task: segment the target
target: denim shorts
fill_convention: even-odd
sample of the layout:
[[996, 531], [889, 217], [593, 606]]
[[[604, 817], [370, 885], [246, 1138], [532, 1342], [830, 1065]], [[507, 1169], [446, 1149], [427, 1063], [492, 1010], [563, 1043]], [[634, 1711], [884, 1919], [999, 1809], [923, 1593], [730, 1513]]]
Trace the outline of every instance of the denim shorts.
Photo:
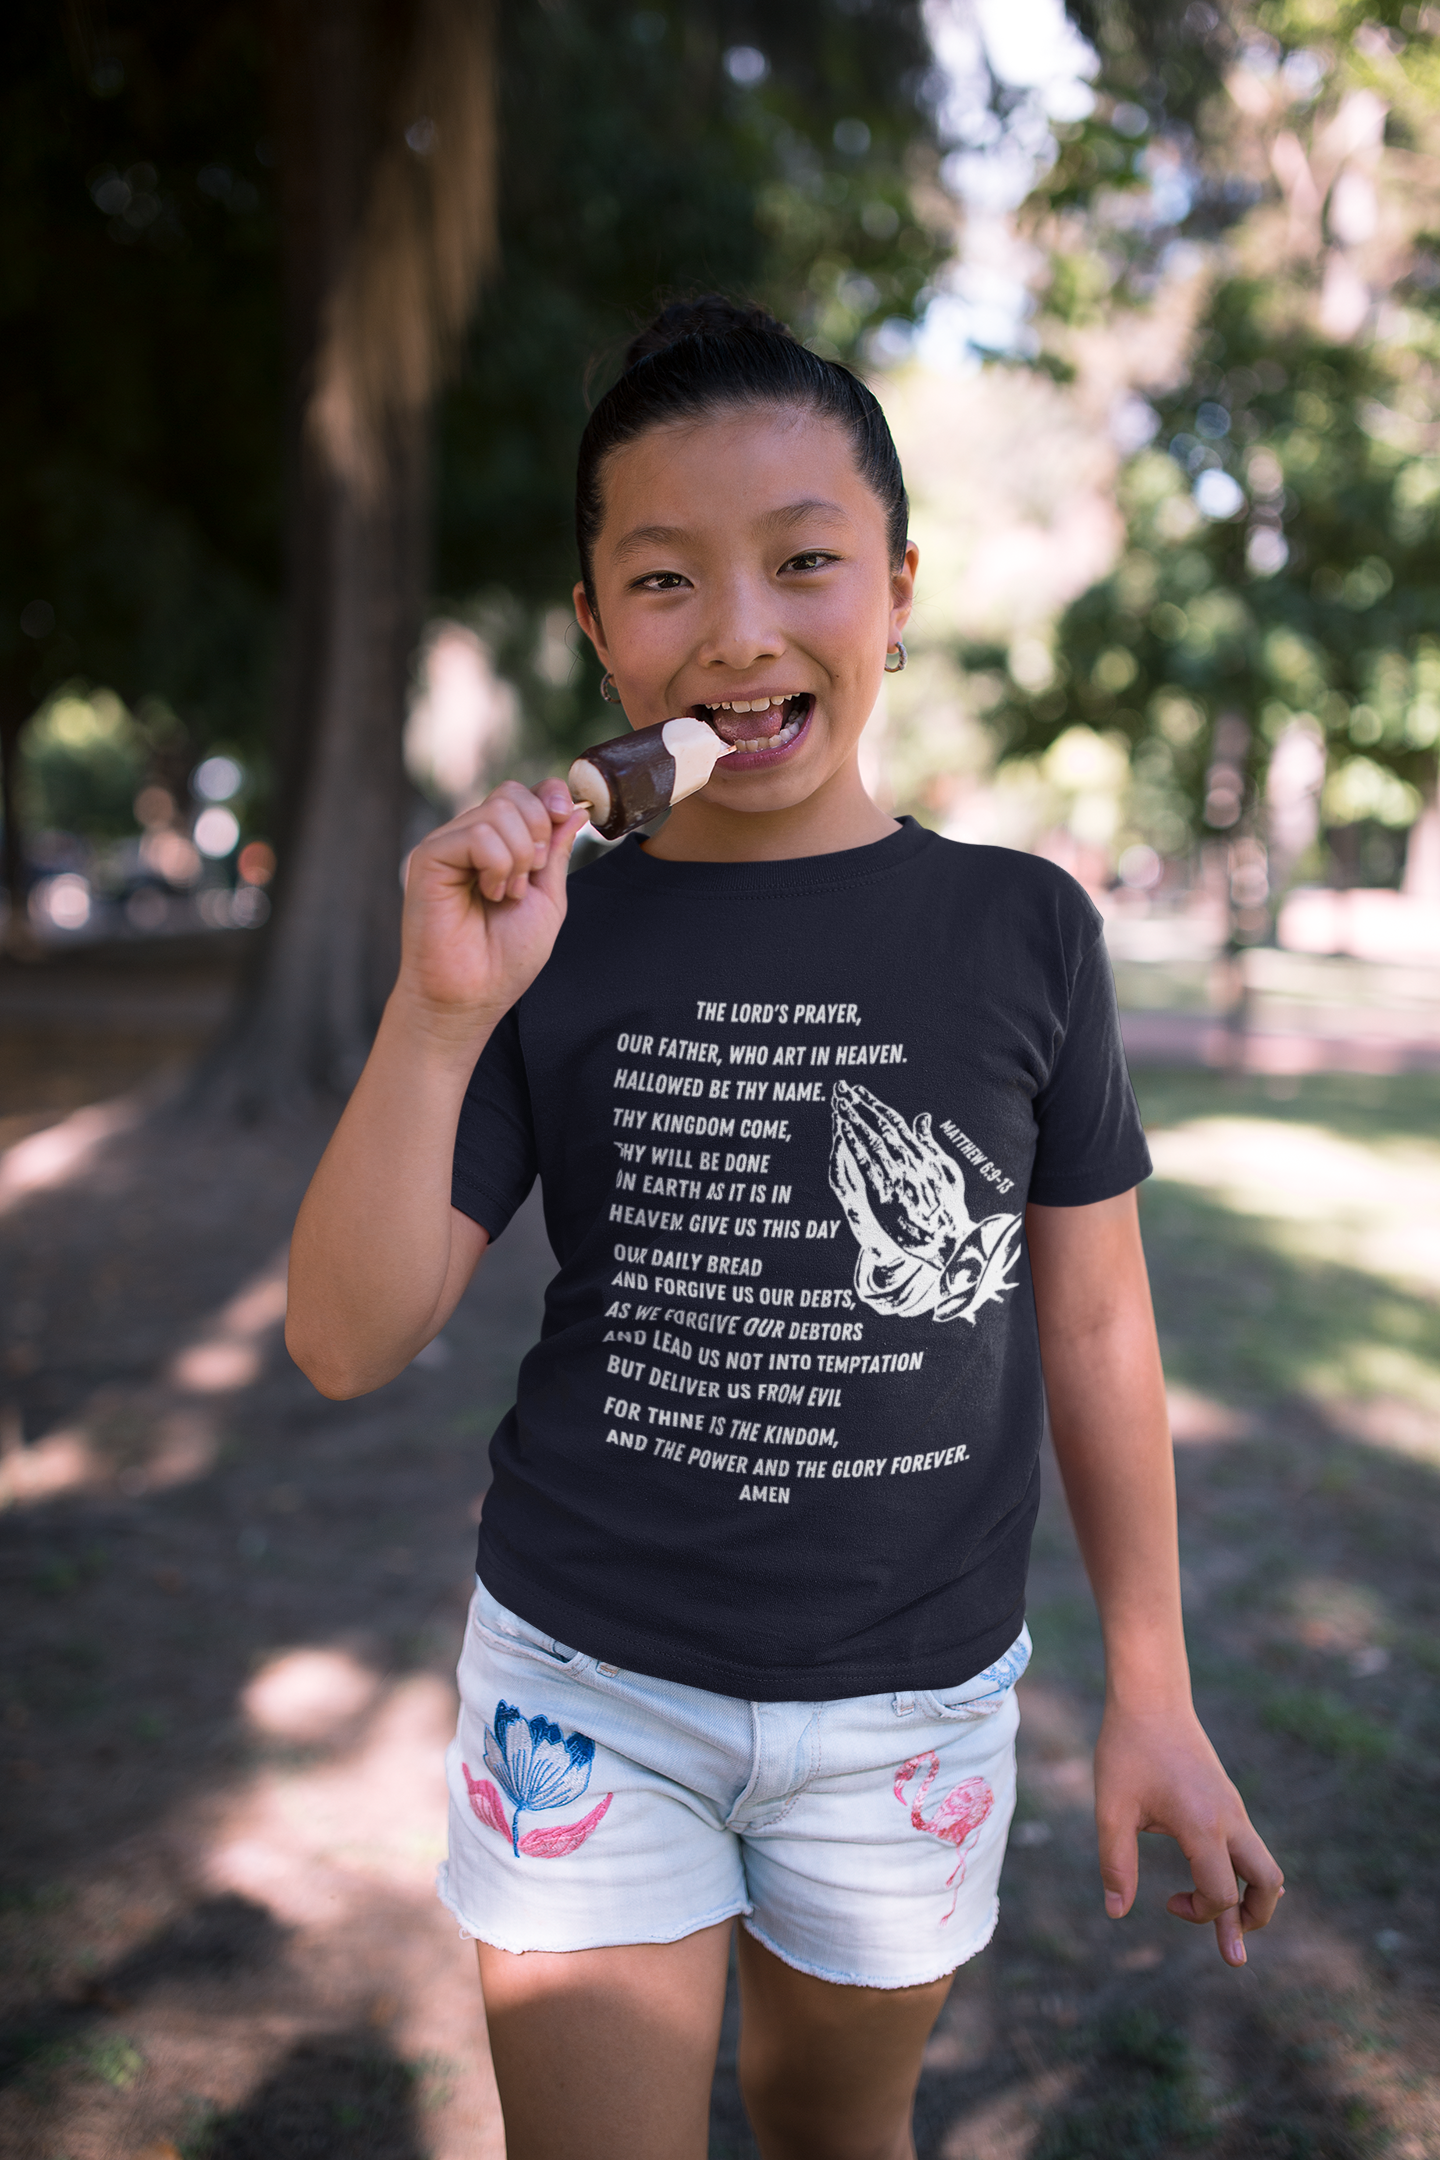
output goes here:
[[893, 1989], [945, 1976], [987, 1944], [998, 1918], [997, 1886], [1015, 1797], [1016, 1683], [1030, 1659], [1028, 1630], [988, 1669], [950, 1690], [887, 1693], [822, 1702], [750, 1702], [614, 1668], [556, 1642], [476, 1586], [458, 1672], [461, 1701], [457, 1734], [447, 1754], [450, 1856], [439, 1872], [438, 1892], [466, 1935], [514, 1953], [668, 1942], [738, 1915], [755, 1938], [795, 1969], [831, 1982]]

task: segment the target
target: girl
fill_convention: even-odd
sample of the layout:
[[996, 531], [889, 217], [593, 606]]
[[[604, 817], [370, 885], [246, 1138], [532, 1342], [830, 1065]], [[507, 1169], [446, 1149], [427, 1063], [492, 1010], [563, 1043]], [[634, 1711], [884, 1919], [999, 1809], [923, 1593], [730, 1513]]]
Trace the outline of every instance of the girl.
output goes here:
[[1231, 1966], [1274, 1911], [1282, 1879], [1193, 1713], [1182, 1632], [1170, 1439], [1133, 1191], [1150, 1166], [1124, 1064], [1098, 914], [1076, 884], [1042, 859], [949, 842], [880, 810], [862, 786], [856, 750], [885, 668], [902, 665], [917, 562], [895, 450], [874, 397], [760, 311], [713, 300], [665, 309], [589, 421], [579, 454], [577, 615], [633, 728], [691, 713], [735, 746], [703, 791], [566, 883], [569, 850], [585, 819], [561, 783], [507, 784], [419, 845], [409, 868], [401, 971], [369, 1061], [305, 1200], [294, 1236], [287, 1342], [323, 1393], [348, 1398], [389, 1381], [435, 1336], [538, 1174], [558, 1268], [512, 1410], [495, 1435], [450, 1771], [452, 1847], [441, 1893], [477, 1946], [510, 2160], [700, 2160], [734, 1918], [740, 1916], [741, 2086], [765, 2160], [904, 2160], [924, 2044], [956, 1968], [989, 1940], [1014, 1790], [1015, 1683], [1030, 1655], [1022, 1605], [1045, 1407], [1104, 1628], [1109, 1688], [1095, 1771], [1105, 1910], [1121, 1917], [1136, 1894], [1138, 1830], [1175, 1837], [1195, 1881], [1168, 1909], [1214, 1931]]

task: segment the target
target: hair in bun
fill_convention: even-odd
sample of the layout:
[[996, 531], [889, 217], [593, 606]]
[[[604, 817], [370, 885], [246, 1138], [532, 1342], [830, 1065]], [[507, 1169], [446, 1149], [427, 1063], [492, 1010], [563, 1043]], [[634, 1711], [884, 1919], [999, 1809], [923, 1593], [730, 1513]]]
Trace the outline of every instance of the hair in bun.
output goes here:
[[584, 585], [593, 605], [592, 552], [603, 519], [602, 468], [607, 455], [656, 426], [734, 407], [774, 405], [800, 407], [837, 421], [849, 434], [858, 470], [885, 512], [892, 565], [900, 566], [908, 537], [908, 501], [898, 458], [882, 409], [866, 385], [849, 368], [811, 352], [768, 309], [715, 294], [669, 303], [628, 346], [623, 373], [594, 407], [582, 437], [577, 469], [576, 530]]
[[782, 338], [794, 343], [793, 333], [762, 305], [734, 302], [718, 294], [710, 294], [669, 303], [630, 343], [623, 358], [626, 370], [696, 334], [721, 337], [741, 330]]

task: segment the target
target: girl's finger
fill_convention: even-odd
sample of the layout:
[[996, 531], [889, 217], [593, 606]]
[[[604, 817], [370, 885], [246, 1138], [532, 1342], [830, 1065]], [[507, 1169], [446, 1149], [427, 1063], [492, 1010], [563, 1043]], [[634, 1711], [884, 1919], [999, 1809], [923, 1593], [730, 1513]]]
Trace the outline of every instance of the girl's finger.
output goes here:
[[1222, 1957], [1232, 1967], [1242, 1967], [1248, 1961], [1243, 1938], [1244, 1932], [1238, 1907], [1221, 1913], [1215, 1921], [1216, 1940]]
[[512, 851], [503, 835], [490, 823], [475, 824], [466, 835], [467, 868], [472, 872], [483, 897], [496, 903], [504, 897], [508, 882], [517, 870]]
[[492, 847], [485, 850], [485, 871], [479, 879], [483, 897], [495, 902], [523, 897], [530, 872], [541, 867], [548, 851], [548, 840], [543, 850], [517, 806], [491, 798], [474, 828], [477, 849], [481, 849], [480, 834], [488, 834], [504, 853], [497, 860]]
[[1284, 1890], [1283, 1874], [1266, 1846], [1247, 1821], [1242, 1833], [1232, 1838], [1230, 1849], [1237, 1873], [1245, 1886], [1241, 1907], [1242, 1925], [1247, 1932], [1265, 1927], [1273, 1917]]
[[1183, 1848], [1195, 1882], [1194, 1891], [1177, 1894], [1167, 1901], [1167, 1911], [1194, 1924], [1214, 1923], [1222, 1956], [1232, 1965], [1244, 1964], [1243, 1931], [1240, 1915], [1240, 1890], [1224, 1835], [1215, 1834], [1193, 1849]]
[[573, 844], [589, 818], [587, 806], [572, 806], [564, 819], [555, 826], [548, 860], [543, 870], [536, 875], [535, 882], [557, 906], [562, 902], [564, 885]]
[[1107, 1916], [1118, 1919], [1128, 1913], [1134, 1901], [1138, 1885], [1138, 1839], [1134, 1822], [1097, 1823], [1100, 1870]]
[[486, 806], [504, 804], [520, 816], [538, 847], [548, 849], [552, 831], [552, 819], [546, 803], [538, 791], [533, 791], [517, 782], [506, 782], [488, 798]]
[[[482, 820], [504, 837], [510, 848], [516, 872], [542, 869], [548, 856], [553, 828], [543, 806], [533, 797], [529, 797], [528, 810], [514, 799], [497, 795], [490, 798], [482, 808]], [[543, 831], [537, 829], [536, 820], [543, 822]]]
[[588, 805], [576, 805], [565, 782], [553, 777], [540, 782], [535, 792], [536, 796], [554, 823], [560, 825], [566, 822], [579, 806], [588, 818]]
[[[428, 835], [416, 847], [412, 860], [449, 872], [456, 880], [464, 881], [484, 875], [492, 876], [502, 863], [507, 877], [513, 867], [510, 846], [502, 834], [497, 832], [494, 821], [477, 810]], [[532, 850], [528, 835], [523, 846], [527, 861]]]

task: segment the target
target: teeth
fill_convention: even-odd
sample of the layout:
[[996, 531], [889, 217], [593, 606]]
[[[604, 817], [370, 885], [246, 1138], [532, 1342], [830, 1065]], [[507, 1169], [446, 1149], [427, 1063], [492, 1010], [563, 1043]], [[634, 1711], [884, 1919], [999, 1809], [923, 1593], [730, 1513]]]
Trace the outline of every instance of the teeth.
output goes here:
[[800, 732], [800, 722], [794, 721], [789, 723], [775, 735], [737, 741], [734, 746], [737, 751], [744, 753], [775, 750], [787, 746]]
[[723, 701], [711, 706], [710, 710], [732, 711], [736, 713], [757, 713], [766, 712], [788, 701], [786, 696], [771, 696], [749, 700], [733, 700]]

